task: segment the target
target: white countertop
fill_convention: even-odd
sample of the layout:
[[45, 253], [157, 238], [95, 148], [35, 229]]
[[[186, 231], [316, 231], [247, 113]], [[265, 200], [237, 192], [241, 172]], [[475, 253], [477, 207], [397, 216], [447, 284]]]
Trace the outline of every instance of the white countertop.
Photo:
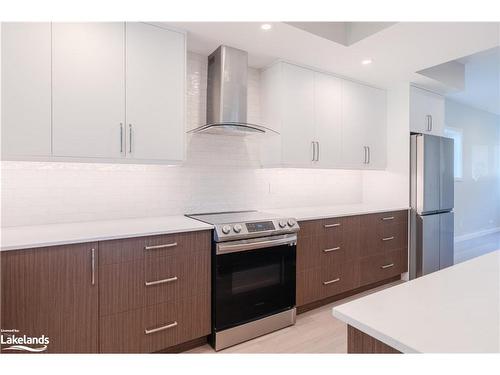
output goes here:
[[1, 251], [78, 243], [144, 236], [195, 231], [213, 229], [211, 225], [179, 215], [180, 216], [172, 216], [128, 219], [100, 221], [27, 226], [1, 228]]
[[[1, 228], [1, 251], [69, 244], [153, 235], [184, 232], [213, 229], [212, 226], [184, 216], [171, 216], [84, 222], [54, 224], [30, 226], [8, 227]], [[384, 212], [409, 209], [409, 207], [366, 204], [352, 204], [348, 205], [290, 208], [278, 209], [267, 209], [262, 211], [276, 214], [277, 216], [292, 217], [298, 220], [306, 220]]]
[[333, 316], [394, 348], [404, 353], [500, 353], [500, 250], [384, 290], [333, 308]]
[[335, 217], [358, 215], [393, 211], [408, 210], [409, 206], [403, 206], [368, 204], [358, 203], [360, 204], [350, 204], [330, 206], [299, 207], [295, 208], [271, 209], [262, 210], [263, 211], [276, 214], [285, 217], [292, 217], [300, 221], [320, 219]]

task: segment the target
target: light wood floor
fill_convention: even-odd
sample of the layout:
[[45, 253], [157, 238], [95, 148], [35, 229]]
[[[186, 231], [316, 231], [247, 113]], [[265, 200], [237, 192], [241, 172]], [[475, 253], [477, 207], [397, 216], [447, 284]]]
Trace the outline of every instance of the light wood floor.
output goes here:
[[496, 250], [500, 250], [500, 232], [496, 232], [491, 234], [455, 243], [454, 256], [454, 260], [455, 264], [483, 255]]
[[[347, 325], [332, 316], [332, 307], [360, 297], [402, 283], [398, 281], [321, 307], [299, 315], [295, 325], [260, 337], [218, 352], [217, 353], [346, 353], [347, 349]], [[215, 351], [208, 345], [204, 345], [189, 351], [185, 353], [215, 353]]]

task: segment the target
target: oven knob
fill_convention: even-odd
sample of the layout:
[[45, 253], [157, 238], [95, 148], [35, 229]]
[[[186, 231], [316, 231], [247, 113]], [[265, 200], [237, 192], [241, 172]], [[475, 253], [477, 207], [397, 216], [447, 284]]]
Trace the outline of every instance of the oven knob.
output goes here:
[[285, 220], [281, 220], [279, 221], [279, 225], [281, 228], [285, 228], [286, 226], [286, 222]]
[[243, 227], [239, 224], [235, 224], [233, 228], [234, 232], [239, 233], [241, 232], [242, 228]]
[[231, 230], [231, 226], [227, 225], [224, 225], [222, 228], [222, 232], [225, 234], [229, 234]]
[[288, 225], [289, 227], [293, 227], [295, 224], [295, 220], [291, 219], [288, 220]]

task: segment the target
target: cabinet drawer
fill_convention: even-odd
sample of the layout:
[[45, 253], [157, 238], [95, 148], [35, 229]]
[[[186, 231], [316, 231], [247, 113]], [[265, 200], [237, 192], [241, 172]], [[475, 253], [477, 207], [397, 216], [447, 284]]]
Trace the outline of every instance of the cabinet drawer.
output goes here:
[[171, 346], [210, 334], [210, 294], [201, 294], [187, 299], [157, 305], [118, 314], [105, 316], [100, 318], [100, 351], [104, 353], [148, 353], [162, 350]]
[[355, 288], [356, 284], [356, 264], [352, 262], [348, 263], [342, 264], [329, 264], [322, 268], [321, 273], [321, 289], [322, 287], [321, 297], [324, 298], [338, 294]]
[[200, 251], [193, 254], [189, 252], [178, 256], [165, 256], [150, 260], [142, 260], [123, 263], [110, 264], [100, 267], [100, 277], [102, 277], [100, 287], [100, 315], [102, 316], [144, 307], [182, 298], [201, 293], [210, 293], [210, 251]]
[[302, 271], [297, 274], [297, 292], [296, 297], [297, 305], [300, 306], [329, 297], [355, 288], [357, 283], [357, 265], [354, 261], [345, 264], [329, 265], [319, 268]]
[[318, 268], [324, 266], [326, 263], [331, 264], [342, 264], [348, 261], [356, 259], [357, 253], [357, 244], [353, 244], [347, 241], [343, 241], [342, 239], [335, 240], [319, 237], [321, 238], [307, 238], [299, 240], [297, 246], [297, 269], [299, 272], [305, 270], [313, 268]]
[[305, 221], [299, 222], [300, 229], [299, 234], [304, 237], [313, 237], [327, 235], [335, 235], [341, 233], [345, 230], [351, 230], [356, 229], [359, 224], [359, 217], [355, 216], [348, 217], [341, 217], [335, 218], [335, 217], [324, 219]]
[[314, 221], [315, 228], [314, 232], [315, 236], [304, 236], [299, 231], [297, 249], [297, 268], [299, 271], [311, 268], [321, 267], [325, 261], [334, 259], [337, 262], [343, 262], [354, 259], [358, 256], [359, 240], [358, 229], [359, 231], [359, 220], [356, 216], [336, 219], [329, 219]]
[[149, 259], [153, 260], [159, 257], [170, 255], [182, 255], [189, 252], [204, 251], [210, 252], [211, 244], [210, 231], [199, 231], [197, 232], [181, 233], [144, 237], [106, 241], [100, 243], [99, 264], [102, 265], [126, 262], [144, 259]]
[[402, 249], [383, 254], [367, 257], [361, 260], [360, 267], [360, 284], [365, 285], [386, 279], [400, 274], [407, 271], [407, 249]]
[[[406, 215], [405, 211], [405, 215], [397, 214], [385, 214], [367, 215], [361, 219], [361, 226], [363, 229], [363, 235], [361, 236], [360, 255], [361, 257], [373, 255], [407, 247], [408, 235], [408, 228]], [[391, 218], [385, 221], [384, 218]]]
[[398, 223], [407, 222], [408, 218], [408, 210], [403, 210], [401, 211], [393, 211], [367, 215], [363, 215], [362, 219], [369, 218], [376, 223]]

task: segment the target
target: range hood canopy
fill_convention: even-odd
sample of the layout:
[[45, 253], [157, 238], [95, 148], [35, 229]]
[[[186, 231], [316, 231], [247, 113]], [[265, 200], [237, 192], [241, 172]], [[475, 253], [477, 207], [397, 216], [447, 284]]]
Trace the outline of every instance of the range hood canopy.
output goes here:
[[231, 47], [220, 45], [208, 58], [207, 106], [207, 111], [206, 124], [189, 131], [188, 133], [200, 133], [234, 135], [264, 134], [269, 133], [278, 134], [278, 133], [262, 125], [250, 124], [247, 121], [247, 86], [248, 52]]

